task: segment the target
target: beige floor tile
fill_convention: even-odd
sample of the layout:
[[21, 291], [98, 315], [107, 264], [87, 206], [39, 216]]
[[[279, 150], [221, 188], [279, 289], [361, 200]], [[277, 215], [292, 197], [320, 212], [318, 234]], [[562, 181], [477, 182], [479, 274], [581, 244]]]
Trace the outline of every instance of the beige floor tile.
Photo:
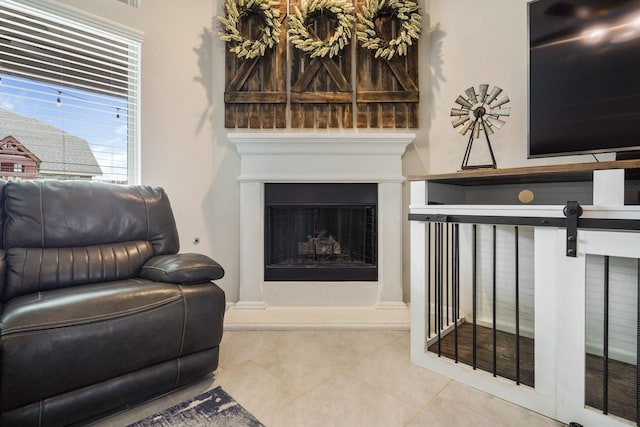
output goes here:
[[416, 410], [409, 405], [389, 395], [380, 392], [374, 389], [369, 385], [355, 378], [341, 375], [334, 377], [305, 394], [283, 408], [262, 420], [269, 427], [286, 427], [293, 426], [316, 427], [401, 427], [415, 415]]
[[410, 333], [405, 331], [334, 331], [226, 331], [222, 342], [219, 367], [215, 373], [172, 393], [107, 418], [94, 425], [102, 427], [123, 426], [182, 402], [219, 385], [268, 427], [393, 427], [522, 426], [558, 427], [560, 423], [410, 363]]
[[257, 364], [291, 386], [298, 392], [305, 392], [320, 384], [341, 371], [340, 358], [344, 358], [344, 354], [334, 347], [326, 345], [313, 337], [308, 337], [291, 344], [282, 346], [275, 350], [252, 360]]
[[223, 337], [220, 348], [219, 366], [224, 369], [230, 368], [234, 366], [241, 365], [254, 358], [269, 352], [287, 343], [293, 336], [286, 333], [271, 331], [225, 331]]
[[[494, 420], [483, 416], [467, 409], [464, 404], [464, 398], [460, 399], [459, 403], [455, 402], [451, 402], [446, 399], [436, 397], [419, 412], [405, 427], [498, 427]], [[521, 424], [517, 424], [518, 427], [524, 427], [527, 425]]]
[[408, 349], [391, 345], [382, 349], [373, 355], [363, 360], [353, 372], [353, 375], [370, 384], [374, 387], [408, 403], [417, 409], [422, 407], [444, 389], [451, 380], [439, 374], [417, 366], [411, 363]]
[[397, 341], [402, 337], [409, 334], [409, 332], [389, 331], [317, 331], [317, 338], [322, 342], [326, 344], [340, 349], [349, 348], [353, 349], [358, 353], [364, 355], [372, 354], [380, 349]]
[[563, 424], [551, 419], [511, 403], [489, 394], [460, 383], [453, 381], [446, 387], [445, 387], [438, 397], [447, 403], [452, 404], [463, 399], [464, 405], [467, 410], [493, 421], [495, 426], [562, 426]]
[[248, 362], [243, 365], [226, 370], [216, 378], [219, 385], [239, 403], [260, 420], [295, 399], [299, 395], [291, 387], [283, 382], [261, 367], [252, 362]]

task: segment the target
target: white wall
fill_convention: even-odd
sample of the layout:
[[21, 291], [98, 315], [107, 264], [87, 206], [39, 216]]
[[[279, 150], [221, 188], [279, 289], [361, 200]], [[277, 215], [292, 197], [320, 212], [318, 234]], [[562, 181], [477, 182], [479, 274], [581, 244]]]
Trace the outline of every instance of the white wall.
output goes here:
[[[142, 67], [142, 183], [164, 186], [172, 201], [181, 238], [182, 251], [198, 251], [211, 256], [224, 266], [227, 275], [218, 283], [226, 290], [228, 302], [238, 299], [238, 260], [239, 158], [234, 148], [229, 146], [223, 122], [224, 60], [224, 44], [218, 39], [216, 17], [223, 5], [223, 0], [142, 0], [140, 9], [135, 9], [115, 0], [59, 0], [64, 3], [132, 27], [144, 32]], [[507, 120], [507, 125], [493, 137], [492, 142], [499, 168], [544, 163], [550, 161], [528, 161], [526, 157], [527, 65], [526, 0], [423, 0], [424, 35], [420, 42], [421, 127], [417, 131], [417, 139], [404, 156], [403, 172], [408, 175], [454, 171], [458, 169], [466, 146], [466, 139], [455, 132], [450, 125], [449, 111], [456, 97], [468, 87], [484, 83], [501, 86], [511, 98], [512, 115]], [[405, 292], [408, 300], [408, 223], [405, 229]], [[408, 185], [404, 195], [405, 213], [408, 202]], [[194, 237], [201, 238], [198, 247], [191, 244]], [[568, 162], [576, 160], [565, 158], [558, 161]]]
[[[236, 178], [239, 174], [239, 160], [234, 148], [226, 140], [223, 119], [224, 63], [224, 44], [219, 40], [214, 16], [222, 3], [215, 0], [190, 0], [182, 2], [170, 0], [142, 0], [139, 10], [114, 0], [62, 0], [61, 2], [145, 32], [142, 53], [142, 166], [142, 184], [164, 186], [171, 200], [181, 239], [181, 252], [195, 251], [207, 254], [222, 264], [226, 272], [225, 278], [217, 282], [226, 292], [228, 301], [235, 301], [238, 297], [238, 227], [239, 186]], [[199, 245], [193, 245], [192, 239], [200, 237]]]
[[[459, 168], [468, 139], [458, 134], [451, 126], [450, 108], [455, 105], [453, 101], [469, 87], [482, 83], [501, 87], [512, 101], [504, 106], [511, 107], [511, 116], [505, 119], [508, 124], [490, 138], [498, 166], [502, 168], [554, 163], [589, 162], [594, 161], [591, 156], [568, 157], [556, 159], [527, 160], [527, 105], [528, 77], [527, 0], [427, 0], [430, 5], [430, 54], [431, 82], [430, 97], [424, 104], [425, 109], [430, 109], [430, 120], [428, 132], [428, 144], [421, 146], [422, 158], [428, 159], [429, 173], [451, 172]], [[473, 150], [484, 151], [483, 141], [473, 143]]]

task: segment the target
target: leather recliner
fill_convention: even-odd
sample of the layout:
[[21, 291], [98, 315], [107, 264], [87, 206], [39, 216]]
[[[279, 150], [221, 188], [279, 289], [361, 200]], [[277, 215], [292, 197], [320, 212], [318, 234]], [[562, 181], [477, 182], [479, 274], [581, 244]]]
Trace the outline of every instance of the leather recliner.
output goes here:
[[178, 233], [168, 197], [161, 188], [145, 186], [125, 186], [77, 181], [10, 181], [0, 183], [0, 389], [0, 426], [67, 425], [173, 389], [214, 371], [217, 367], [219, 346], [222, 337], [225, 302], [224, 292], [211, 281], [223, 278], [223, 268], [209, 257], [197, 254], [179, 254]]

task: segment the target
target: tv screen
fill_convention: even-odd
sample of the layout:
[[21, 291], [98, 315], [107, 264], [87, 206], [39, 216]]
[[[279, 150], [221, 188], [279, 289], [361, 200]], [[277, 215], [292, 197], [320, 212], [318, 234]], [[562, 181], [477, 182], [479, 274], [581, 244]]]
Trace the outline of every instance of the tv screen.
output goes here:
[[575, 154], [640, 150], [640, 0], [536, 0], [528, 4], [529, 20], [529, 157], [542, 157]]

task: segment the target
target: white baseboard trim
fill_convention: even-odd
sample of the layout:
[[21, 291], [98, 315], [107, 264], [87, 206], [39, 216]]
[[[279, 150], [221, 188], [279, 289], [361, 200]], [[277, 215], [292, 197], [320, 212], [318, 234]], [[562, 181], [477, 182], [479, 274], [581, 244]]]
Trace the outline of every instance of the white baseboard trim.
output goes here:
[[[636, 358], [636, 354], [624, 349], [617, 347], [613, 347], [609, 346], [608, 350], [609, 354], [608, 355], [610, 359], [611, 359], [629, 364], [636, 364], [637, 360]], [[603, 349], [602, 345], [597, 345], [586, 343], [585, 348], [586, 353], [591, 354], [602, 357], [603, 353]]]
[[379, 310], [371, 307], [275, 307], [269, 306], [262, 310], [246, 310], [235, 306], [226, 311], [224, 323], [224, 329], [230, 331], [253, 330], [397, 330], [408, 331], [410, 327], [410, 313], [408, 308]]
[[401, 301], [383, 301], [375, 304], [375, 309], [380, 310], [407, 310], [408, 308], [407, 304]]
[[[235, 310], [264, 310], [268, 307], [266, 303], [262, 301], [240, 301], [236, 303], [227, 303], [227, 309], [231, 308]], [[229, 304], [232, 304], [232, 307], [229, 307]]]
[[[440, 339], [442, 339], [452, 332], [456, 329], [456, 325], [459, 327], [467, 320], [463, 317], [456, 321], [457, 324], [452, 323], [441, 330], [440, 335]], [[438, 342], [439, 338], [437, 332], [427, 340], [426, 348], [430, 347], [434, 343]]]

